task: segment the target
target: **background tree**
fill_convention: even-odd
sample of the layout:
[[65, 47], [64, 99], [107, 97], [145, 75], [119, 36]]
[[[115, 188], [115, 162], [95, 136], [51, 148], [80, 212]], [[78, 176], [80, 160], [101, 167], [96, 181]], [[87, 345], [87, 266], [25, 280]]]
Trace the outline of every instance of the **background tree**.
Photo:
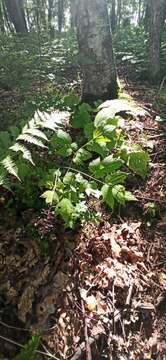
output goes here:
[[117, 98], [117, 84], [116, 71], [113, 52], [112, 40], [109, 23], [107, 5], [105, 0], [96, 0], [92, 1], [86, 0], [75, 0], [75, 17], [80, 57], [83, 73], [83, 91], [82, 96], [84, 101], [93, 101], [97, 99], [102, 99]]
[[160, 74], [160, 59], [161, 37], [161, 31], [165, 20], [166, 14], [166, 1], [164, 0], [150, 0], [147, 5], [148, 7], [147, 11], [149, 15], [149, 47], [149, 78], [154, 82], [158, 80], [159, 80]]
[[4, 3], [6, 7], [9, 18], [14, 26], [15, 29], [17, 33], [27, 33], [27, 27], [25, 17], [24, 4], [23, 0], [4, 0]]

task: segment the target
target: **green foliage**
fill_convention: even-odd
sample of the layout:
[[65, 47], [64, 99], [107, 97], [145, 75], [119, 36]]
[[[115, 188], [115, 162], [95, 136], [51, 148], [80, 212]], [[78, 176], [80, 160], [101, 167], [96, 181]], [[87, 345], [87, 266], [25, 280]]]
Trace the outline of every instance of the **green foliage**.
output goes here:
[[149, 228], [153, 223], [155, 218], [156, 218], [157, 214], [157, 204], [154, 202], [149, 202], [146, 204], [145, 211], [144, 215], [145, 215], [146, 224]]
[[[19, 176], [24, 183], [14, 182], [13, 189], [18, 198], [20, 193], [24, 193], [23, 200], [28, 205], [34, 206], [38, 203], [40, 194], [40, 201], [45, 200], [46, 206], [50, 206], [54, 211], [56, 216], [62, 218], [66, 227], [73, 228], [78, 221], [86, 221], [90, 219], [97, 220], [99, 214], [95, 214], [94, 210], [88, 207], [88, 198], [92, 197], [103, 200], [113, 212], [117, 204], [124, 205], [129, 201], [136, 201], [135, 196], [125, 188], [125, 182], [131, 171], [135, 174], [145, 178], [147, 174], [149, 158], [147, 153], [138, 146], [128, 146], [125, 142], [124, 138], [125, 134], [125, 121], [119, 114], [126, 112], [135, 115], [142, 111], [132, 104], [119, 100], [115, 100], [109, 101], [99, 106], [97, 115], [96, 110], [92, 108], [87, 104], [80, 104], [77, 98], [73, 96], [69, 99], [65, 98], [65, 108], [71, 109], [71, 124], [75, 123], [78, 130], [79, 123], [83, 134], [75, 139], [73, 139], [72, 133], [63, 126], [63, 113], [58, 114], [58, 120], [55, 115], [53, 123], [51, 120], [53, 116], [37, 112], [32, 120], [23, 129], [21, 134], [17, 136], [16, 141], [9, 149], [9, 153], [14, 152], [19, 152], [19, 158], [10, 158], [10, 153], [2, 162], [5, 171], [18, 178]], [[47, 135], [42, 131], [46, 128], [53, 130], [55, 131], [49, 142]], [[45, 142], [49, 147], [47, 160], [42, 164], [41, 154], [45, 160]], [[36, 151], [33, 150], [36, 165], [34, 168], [31, 153], [31, 149], [32, 143], [35, 147]], [[87, 124], [90, 125], [90, 131], [86, 133], [87, 128]], [[3, 180], [3, 173], [2, 172], [1, 179], [1, 184]], [[27, 147], [26, 143], [31, 145]], [[61, 117], [61, 125], [59, 122]], [[39, 152], [40, 147], [42, 152]]]
[[[117, 62], [122, 65], [124, 65], [127, 69], [129, 74], [134, 78], [138, 78], [138, 79], [142, 78], [144, 80], [148, 78], [149, 59], [148, 58], [148, 34], [146, 31], [144, 26], [136, 26], [135, 25], [131, 26], [125, 27], [125, 32], [123, 26], [120, 27], [114, 35], [114, 45], [116, 56]], [[161, 67], [161, 76], [165, 74], [166, 50], [166, 33], [165, 29], [163, 29], [161, 41], [161, 51], [160, 55]]]
[[40, 339], [41, 336], [38, 334], [36, 334], [32, 336], [32, 337], [26, 345], [24, 345], [24, 346], [20, 353], [16, 356], [15, 360], [35, 360], [36, 358], [36, 351], [39, 345]]

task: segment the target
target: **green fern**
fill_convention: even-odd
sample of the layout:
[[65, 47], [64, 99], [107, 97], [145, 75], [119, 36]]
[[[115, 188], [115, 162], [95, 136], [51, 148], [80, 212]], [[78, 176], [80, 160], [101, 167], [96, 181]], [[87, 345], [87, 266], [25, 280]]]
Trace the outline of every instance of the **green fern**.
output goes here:
[[21, 152], [23, 156], [24, 159], [29, 161], [32, 165], [35, 165], [33, 161], [32, 156], [30, 150], [27, 149], [24, 145], [17, 143], [14, 144], [14, 145], [9, 148], [10, 149], [15, 152]]
[[11, 157], [11, 156], [8, 155], [2, 162], [2, 164], [7, 172], [12, 175], [19, 179], [20, 180], [19, 176], [18, 175], [18, 169], [15, 163]]

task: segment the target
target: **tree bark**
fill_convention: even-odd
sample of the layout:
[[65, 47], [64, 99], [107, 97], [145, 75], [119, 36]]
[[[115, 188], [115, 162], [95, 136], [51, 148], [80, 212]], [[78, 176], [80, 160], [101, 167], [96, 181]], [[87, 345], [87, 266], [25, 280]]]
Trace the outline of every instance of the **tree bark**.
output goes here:
[[150, 0], [148, 11], [149, 15], [149, 68], [149, 77], [151, 81], [151, 82], [155, 82], [159, 81], [160, 75], [160, 59], [161, 37], [161, 33], [165, 18], [166, 14], [166, 1], [164, 0]]
[[27, 33], [27, 27], [25, 17], [24, 7], [23, 4], [23, 0], [4, 0], [5, 5], [9, 16], [10, 20], [14, 26], [15, 29], [17, 33]]
[[3, 34], [5, 31], [4, 16], [3, 9], [3, 5], [1, 1], [0, 2], [0, 29]]
[[58, 0], [58, 32], [61, 33], [62, 31], [64, 16], [64, 0]]
[[117, 23], [116, 18], [116, 4], [115, 0], [112, 0], [111, 3], [111, 28], [113, 33], [115, 32]]
[[119, 28], [121, 24], [122, 14], [122, 0], [117, 0], [117, 22]]
[[118, 90], [116, 72], [112, 44], [112, 38], [110, 30], [107, 5], [105, 0], [75, 0], [75, 17], [79, 50], [80, 58], [83, 74], [83, 82], [82, 97], [83, 101], [92, 102], [98, 99], [104, 100], [117, 97]]

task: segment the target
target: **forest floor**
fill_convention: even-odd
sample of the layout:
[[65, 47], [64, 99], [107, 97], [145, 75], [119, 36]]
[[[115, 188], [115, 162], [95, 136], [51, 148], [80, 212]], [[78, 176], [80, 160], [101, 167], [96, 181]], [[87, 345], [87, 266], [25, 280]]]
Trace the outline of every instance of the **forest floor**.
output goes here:
[[[116, 360], [164, 360], [166, 356], [166, 200], [166, 132], [163, 125], [159, 125], [154, 120], [158, 114], [157, 101], [154, 105], [154, 91], [147, 86], [122, 79], [121, 82], [125, 91], [131, 96], [144, 108], [149, 111], [149, 115], [128, 121], [127, 126], [128, 139], [133, 143], [142, 145], [149, 152], [151, 160], [148, 179], [129, 184], [138, 201], [121, 210], [117, 216], [112, 216], [102, 204], [97, 204], [102, 212], [102, 222], [98, 225], [90, 223], [83, 227], [79, 226], [73, 231], [64, 231], [53, 215], [50, 210], [43, 210], [40, 214], [33, 209], [27, 209], [20, 214], [13, 213], [11, 209], [4, 209], [3, 205], [0, 206], [0, 360], [14, 359], [32, 331], [42, 330], [41, 342], [35, 359], [44, 359], [48, 358], [78, 360], [84, 359], [91, 360], [111, 359]], [[42, 235], [48, 239], [48, 256], [43, 255], [39, 241]]]

